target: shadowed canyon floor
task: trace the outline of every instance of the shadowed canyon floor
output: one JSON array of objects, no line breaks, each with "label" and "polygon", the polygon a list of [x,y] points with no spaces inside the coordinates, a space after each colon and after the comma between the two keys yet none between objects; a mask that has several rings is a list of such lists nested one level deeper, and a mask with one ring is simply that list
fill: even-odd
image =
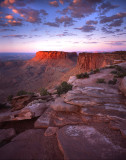
[{"label": "shadowed canyon floor", "polygon": [[[2,159],[49,159],[47,160],[54,159],[81,160],[90,160],[94,159],[99,160],[125,160],[126,158],[126,99],[124,95],[126,87],[125,78],[118,78],[115,85],[107,83],[109,80],[112,80],[114,75],[111,72],[115,70],[114,68],[105,68],[100,70],[100,72],[95,74],[91,74],[89,78],[82,79],[78,79],[74,76],[70,77],[68,82],[73,85],[72,90],[63,95],[59,97],[54,93],[48,97],[39,96],[34,99],[28,104],[22,108],[18,108],[17,105],[20,103],[14,102],[17,103],[16,108],[10,109],[5,109],[0,111],[0,126],[1,130],[0,135],[1,144],[0,153]],[[106,83],[96,83],[98,79],[102,78]],[[11,130],[10,135],[5,134],[6,130],[12,128]],[[126,68],[126,63],[121,63],[120,66]],[[23,130],[20,130],[17,125],[18,123],[22,126]],[[120,83],[124,87],[120,90]],[[17,97],[18,100],[21,97]],[[123,79],[123,84],[122,83],[122,79]]]}]

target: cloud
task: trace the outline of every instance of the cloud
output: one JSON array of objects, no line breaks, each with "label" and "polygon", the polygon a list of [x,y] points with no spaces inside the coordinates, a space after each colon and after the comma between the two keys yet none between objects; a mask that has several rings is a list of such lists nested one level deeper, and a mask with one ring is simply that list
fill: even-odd
[{"label": "cloud", "polygon": [[112,31],[104,27],[103,26],[101,30],[105,33],[110,34],[114,33],[114,31]]},{"label": "cloud", "polygon": [[43,24],[46,25],[53,27],[60,27],[58,26],[60,25],[55,22],[47,22]]},{"label": "cloud", "polygon": [[11,29],[0,29],[0,32],[12,31],[16,31],[15,30]]},{"label": "cloud", "polygon": [[65,31],[66,32],[64,32],[61,34],[60,34],[55,35],[61,37],[68,36],[75,36],[77,34],[69,33]]},{"label": "cloud", "polygon": [[7,15],[6,14],[5,19],[13,19],[13,16],[11,15]]},{"label": "cloud", "polygon": [[115,8],[119,7],[119,5],[114,5],[109,2],[105,2],[101,4],[98,8],[102,15],[103,14],[104,14],[112,9],[116,9]]},{"label": "cloud", "polygon": [[126,43],[126,41],[106,41],[108,42],[104,44],[107,44],[116,46],[119,45],[125,45]]},{"label": "cloud", "polygon": [[116,20],[109,24],[108,26],[110,27],[114,27],[121,26],[123,22],[123,20],[121,19],[117,20]]},{"label": "cloud", "polygon": [[89,44],[95,44],[100,42],[84,42],[82,43]]},{"label": "cloud", "polygon": [[18,20],[14,20],[16,19],[12,20],[8,20],[8,24],[10,24],[12,26],[21,26],[22,24],[22,23],[20,19]]},{"label": "cloud", "polygon": [[80,30],[83,32],[91,32],[95,30],[95,27],[91,25],[83,25],[85,26],[78,28],[74,28]]},{"label": "cloud", "polygon": [[70,17],[66,16],[62,16],[61,18],[56,17],[55,21],[57,21],[55,22],[59,24],[63,23],[65,28],[67,26],[72,26],[74,24],[72,23],[76,21],[72,21],[74,20]]},{"label": "cloud", "polygon": [[28,36],[26,35],[4,35],[1,37],[6,38],[24,38]]},{"label": "cloud", "polygon": [[111,22],[118,19],[124,19],[122,18],[126,17],[126,12],[123,12],[119,13],[115,15],[109,17],[105,16],[101,16],[101,18],[100,23],[104,24],[105,23]]},{"label": "cloud", "polygon": [[41,13],[46,16],[47,15],[49,14],[43,9],[41,9],[40,12]]},{"label": "cloud", "polygon": [[91,25],[99,23],[97,22],[99,21],[89,20],[85,22],[87,23],[85,24]]},{"label": "cloud", "polygon": [[34,1],[32,0],[5,0],[1,2],[0,5],[1,7],[5,7],[16,6],[23,7],[27,5],[25,4],[28,4]]},{"label": "cloud", "polygon": [[59,0],[59,2],[63,5],[64,4],[64,0]]},{"label": "cloud", "polygon": [[69,5],[69,6],[61,11],[59,12],[63,14],[70,13],[72,17],[77,18],[81,18],[89,15],[95,12],[96,10],[97,4],[102,2],[104,0],[73,0]]},{"label": "cloud", "polygon": [[53,1],[48,3],[50,4],[50,5],[55,7],[59,7],[59,5],[57,1]]},{"label": "cloud", "polygon": [[40,13],[45,14],[47,13],[43,11],[45,10],[39,10],[41,11],[29,8],[19,8],[21,9],[12,8],[12,11],[15,13],[20,14],[20,16],[24,18],[27,22],[34,23],[40,23],[41,22]]}]

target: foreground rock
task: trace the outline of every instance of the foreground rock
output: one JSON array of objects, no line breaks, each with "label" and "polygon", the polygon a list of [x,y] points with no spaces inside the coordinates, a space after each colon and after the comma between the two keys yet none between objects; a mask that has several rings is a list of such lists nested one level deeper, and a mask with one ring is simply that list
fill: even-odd
[{"label": "foreground rock", "polygon": [[51,116],[53,112],[54,111],[50,108],[48,108],[36,121],[34,125],[35,128],[48,128],[50,124]]},{"label": "foreground rock", "polygon": [[124,77],[121,82],[120,87],[121,92],[126,96],[126,77]]},{"label": "foreground rock", "polygon": [[60,111],[73,112],[77,112],[78,111],[78,107],[77,106],[68,104],[64,102],[62,98],[58,98],[55,100],[56,101],[51,104],[51,108],[56,111]]},{"label": "foreground rock", "polygon": [[23,108],[29,103],[34,100],[35,97],[28,95],[24,95],[20,96],[17,96],[12,99],[11,103],[13,108],[12,107],[12,111],[14,111],[19,110]]},{"label": "foreground rock", "polygon": [[22,109],[17,111],[11,112],[10,110],[6,112],[0,114],[0,122],[11,121],[23,120],[28,119],[32,119],[32,118],[40,116],[45,110],[47,107],[45,103],[34,103],[36,104],[32,103],[34,104],[30,104]]},{"label": "foreground rock", "polygon": [[16,134],[15,130],[12,128],[8,129],[0,129],[0,143],[4,141],[4,140],[8,140],[15,136]]},{"label": "foreground rock", "polygon": [[122,148],[121,147],[114,144],[107,138],[105,137],[95,129],[92,127],[90,127],[82,125],[83,126],[66,126],[57,131],[57,137],[60,149],[64,155],[64,159],[71,160],[89,160],[104,160],[120,160],[118,159],[125,160],[126,158],[126,149]]},{"label": "foreground rock", "polygon": [[47,136],[51,136],[55,134],[58,130],[58,127],[48,127],[45,132],[44,135]]},{"label": "foreground rock", "polygon": [[37,160],[42,159],[40,160],[49,159],[57,159],[55,160],[61,159],[61,160],[63,159],[61,154],[57,146],[57,141],[56,143],[55,137],[48,139],[44,136],[44,130],[40,129],[30,129],[20,134],[11,140],[11,142],[0,148],[0,159],[4,159],[9,160],[7,159],[20,160],[24,160],[28,159],[29,160],[33,160],[33,159]]}]

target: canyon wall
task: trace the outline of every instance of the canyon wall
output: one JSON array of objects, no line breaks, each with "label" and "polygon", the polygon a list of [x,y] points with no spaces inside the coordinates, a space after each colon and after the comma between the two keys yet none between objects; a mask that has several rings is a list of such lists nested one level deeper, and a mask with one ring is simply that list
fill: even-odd
[{"label": "canyon wall", "polygon": [[68,52],[54,51],[40,51],[36,53],[36,56],[31,60],[36,61],[46,60],[53,59],[72,59],[70,60],[74,59],[77,59],[77,55],[76,52]]},{"label": "canyon wall", "polygon": [[92,69],[101,68],[106,66],[107,65],[111,65],[119,62],[120,61],[125,61],[126,59],[126,52],[120,53],[116,52],[118,53],[114,52],[116,53],[112,52],[114,53],[81,53],[79,54],[77,62],[77,66],[81,72],[90,71]]}]

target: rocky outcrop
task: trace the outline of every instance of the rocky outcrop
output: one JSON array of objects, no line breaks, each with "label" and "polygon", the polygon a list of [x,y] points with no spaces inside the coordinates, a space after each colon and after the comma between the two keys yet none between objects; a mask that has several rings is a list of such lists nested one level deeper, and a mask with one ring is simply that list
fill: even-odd
[{"label": "rocky outcrop", "polygon": [[90,71],[92,69],[101,68],[106,66],[107,65],[111,65],[115,63],[117,63],[121,61],[125,61],[126,59],[126,53],[117,53],[113,52],[115,53],[80,53],[78,57],[77,65],[82,72]]},{"label": "rocky outcrop", "polygon": [[122,80],[120,84],[120,89],[122,93],[126,96],[126,75]]},{"label": "rocky outcrop", "polygon": [[67,53],[69,52],[54,51],[40,51],[36,53],[36,56],[31,60],[36,61],[38,61],[52,59],[72,59],[77,58],[77,54],[75,52],[71,52]]}]

